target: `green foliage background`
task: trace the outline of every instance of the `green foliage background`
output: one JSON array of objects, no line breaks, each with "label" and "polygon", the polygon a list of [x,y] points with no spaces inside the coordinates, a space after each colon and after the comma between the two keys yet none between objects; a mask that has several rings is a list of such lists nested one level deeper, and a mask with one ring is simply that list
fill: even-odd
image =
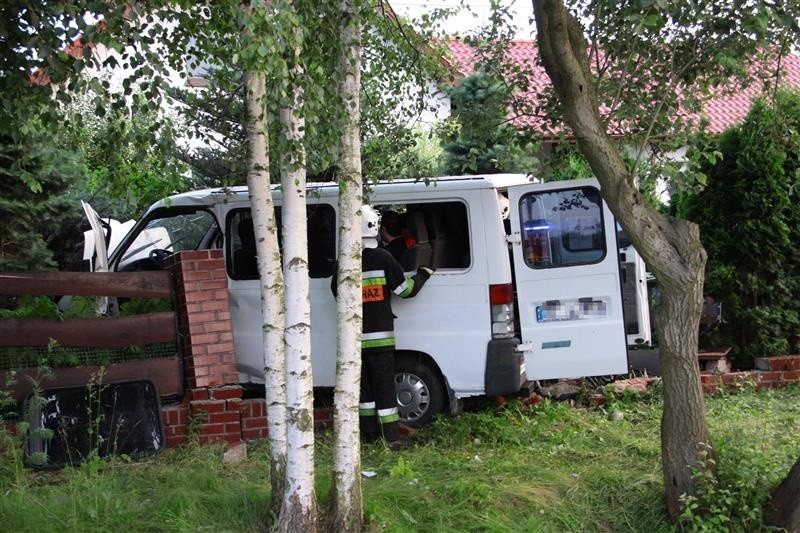
[{"label": "green foliage background", "polygon": [[701,193],[680,201],[679,208],[685,216],[700,225],[703,243],[709,255],[705,291],[722,301],[724,322],[713,341],[733,345],[742,359],[797,352],[800,340],[800,170],[800,93],[781,90],[776,93],[774,100],[762,99],[754,104],[743,124],[726,131],[719,140],[720,159],[706,161],[703,169],[708,177],[708,185]]}]

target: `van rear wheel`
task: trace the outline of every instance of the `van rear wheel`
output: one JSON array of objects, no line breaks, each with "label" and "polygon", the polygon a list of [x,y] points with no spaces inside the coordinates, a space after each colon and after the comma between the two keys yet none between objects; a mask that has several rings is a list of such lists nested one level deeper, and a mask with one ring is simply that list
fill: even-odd
[{"label": "van rear wheel", "polygon": [[444,407],[444,387],[437,373],[417,357],[399,357],[396,362],[395,369],[395,385],[399,412],[402,422],[414,427],[420,427],[430,423],[434,416],[442,411]]}]

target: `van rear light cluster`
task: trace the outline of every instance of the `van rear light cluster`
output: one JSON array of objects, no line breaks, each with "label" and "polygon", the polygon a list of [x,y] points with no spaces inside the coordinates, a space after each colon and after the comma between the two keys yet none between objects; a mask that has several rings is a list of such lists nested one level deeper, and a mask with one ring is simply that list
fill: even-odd
[{"label": "van rear light cluster", "polygon": [[515,335],[514,325],[513,290],[512,284],[500,284],[496,285],[490,285],[489,289],[490,301],[490,307],[492,326],[492,337],[496,339],[499,338],[509,338]]}]

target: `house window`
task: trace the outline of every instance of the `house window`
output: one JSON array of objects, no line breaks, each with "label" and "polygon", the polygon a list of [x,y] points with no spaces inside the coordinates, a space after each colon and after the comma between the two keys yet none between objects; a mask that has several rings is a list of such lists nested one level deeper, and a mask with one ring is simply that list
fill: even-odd
[{"label": "house window", "polygon": [[559,191],[527,194],[522,197],[519,204],[524,260],[529,267],[539,269],[598,263],[606,256],[605,237],[603,228],[602,201],[599,191],[591,187],[586,187]]}]

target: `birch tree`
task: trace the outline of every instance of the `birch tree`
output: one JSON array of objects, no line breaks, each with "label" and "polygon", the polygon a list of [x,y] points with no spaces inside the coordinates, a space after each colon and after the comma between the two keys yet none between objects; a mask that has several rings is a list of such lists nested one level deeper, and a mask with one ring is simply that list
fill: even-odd
[{"label": "birch tree", "polygon": [[247,139],[247,180],[256,244],[256,253],[261,293],[262,330],[264,349],[265,393],[269,434],[271,509],[276,516],[281,509],[286,483],[287,443],[286,416],[286,378],[284,336],[284,284],[277,234],[274,205],[270,186],[268,133],[269,127],[266,85],[266,60],[257,52],[261,47],[260,40],[269,34],[269,28],[264,26],[267,19],[266,7],[262,4],[245,11],[242,27],[245,54],[249,52],[252,56],[243,58],[249,67],[244,74],[247,119],[245,128]]},{"label": "birch tree", "polygon": [[337,340],[337,364],[334,409],[334,422],[335,440],[333,458],[333,473],[331,522],[333,531],[362,531],[362,499],[360,479],[359,399],[360,391],[362,303],[361,290],[361,263],[362,247],[360,213],[362,202],[362,184],[359,124],[360,120],[360,105],[361,37],[363,3],[359,0],[340,0],[340,48],[337,70],[338,91],[342,106],[341,129],[339,145],[339,196],[340,218],[337,281],[337,321],[339,326]]},{"label": "birch tree", "polygon": [[293,1],[282,1],[279,6],[286,21],[282,38],[286,44],[283,49],[287,78],[280,93],[286,101],[280,112],[282,134],[286,142],[281,161],[283,256],[286,302],[285,341],[287,407],[286,411],[287,443],[286,485],[277,530],[289,532],[299,531],[310,532],[317,530],[317,507],[314,486],[314,450],[313,385],[311,358],[311,310],[310,305],[306,205],[306,169],[304,142],[305,122],[303,118],[304,96],[304,71],[300,55],[303,43],[303,29],[300,25]]}]

